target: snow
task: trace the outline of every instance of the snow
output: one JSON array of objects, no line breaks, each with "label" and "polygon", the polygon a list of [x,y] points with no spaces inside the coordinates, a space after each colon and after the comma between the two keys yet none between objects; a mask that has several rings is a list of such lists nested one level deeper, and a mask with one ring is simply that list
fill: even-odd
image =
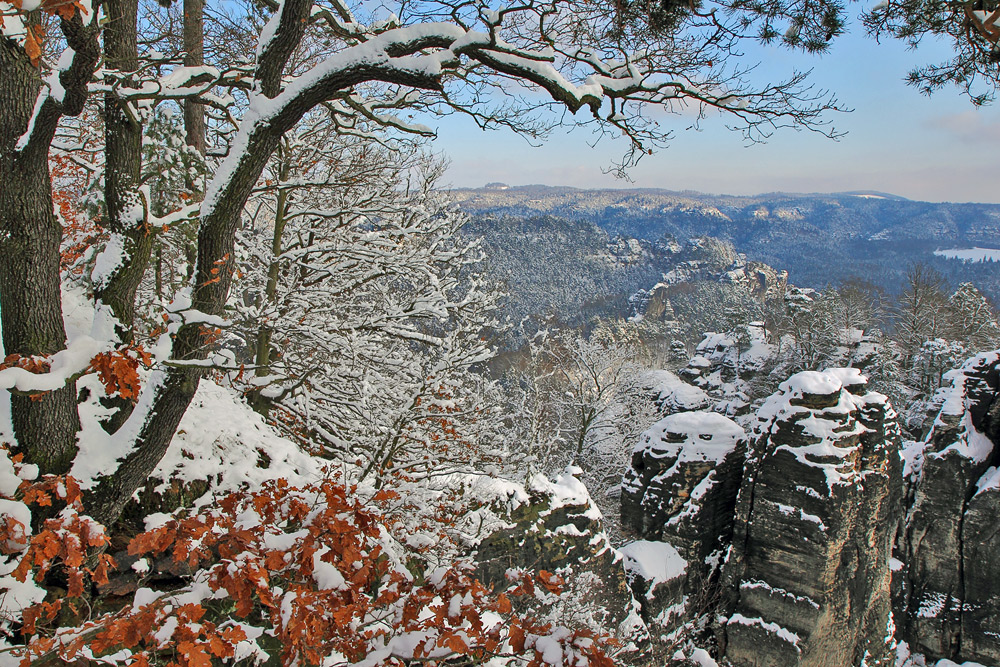
[{"label": "snow", "polygon": [[320,590],[325,590],[329,589],[338,590],[345,588],[346,580],[339,570],[335,565],[323,561],[321,557],[330,551],[330,547],[324,547],[313,553],[313,568],[312,575]]},{"label": "snow", "polygon": [[918,618],[936,618],[945,608],[947,602],[949,601],[947,596],[941,593],[931,593],[921,600],[916,614]]},{"label": "snow", "polygon": [[111,234],[104,249],[97,255],[91,275],[92,282],[97,289],[105,287],[114,274],[122,265],[125,255],[124,247],[125,239],[123,234]]},{"label": "snow", "polygon": [[551,481],[545,475],[540,473],[533,475],[526,486],[529,490],[541,493],[548,496],[551,510],[569,506],[584,506],[588,509],[582,515],[593,520],[600,521],[603,517],[596,505],[591,501],[591,497],[586,487],[576,476],[582,471],[574,466],[568,466],[564,472]]},{"label": "snow", "polygon": [[810,514],[799,508],[779,503],[775,503],[778,510],[783,515],[793,517],[797,515],[800,520],[810,522],[816,524],[820,531],[826,532],[827,528],[823,521],[816,515]]},{"label": "snow", "polygon": [[978,481],[976,495],[991,490],[1000,490],[1000,468],[992,465],[981,477]]},{"label": "snow", "polygon": [[949,259],[955,259],[964,262],[991,262],[1000,261],[1000,249],[974,247],[972,248],[936,250],[932,254]]},{"label": "snow", "polygon": [[687,659],[700,667],[718,667],[718,663],[713,659],[711,657],[706,650],[699,648],[695,648]]},{"label": "snow", "polygon": [[804,395],[830,395],[839,391],[843,385],[837,373],[813,371],[804,371],[794,375],[779,386],[779,389],[794,398],[800,398]]},{"label": "snow", "polygon": [[[294,485],[312,483],[323,477],[323,461],[303,453],[295,444],[280,436],[255,412],[233,392],[208,380],[203,379],[166,453],[151,476],[161,481],[160,491],[170,486],[170,480],[182,481],[211,480],[212,490],[193,504],[197,507],[212,503],[215,494],[223,494],[245,488],[256,488],[266,481],[284,478]],[[106,438],[92,428],[80,442],[80,452],[75,462],[72,473],[86,489],[99,475],[114,469],[118,458],[123,455],[117,439]]]},{"label": "snow", "polygon": [[704,390],[682,380],[672,372],[664,370],[656,370],[649,373],[645,378],[645,384],[656,397],[658,402],[670,410],[679,412],[686,411],[698,410],[708,407],[711,403],[711,398]]},{"label": "snow", "polygon": [[679,413],[662,418],[641,435],[633,451],[638,452],[644,451],[656,457],[679,457],[679,461],[711,461],[720,462],[742,442],[746,436],[742,428],[730,419],[717,413],[701,411]]},{"label": "snow", "polygon": [[903,475],[904,479],[910,479],[915,481],[920,475],[924,460],[925,450],[928,443],[919,441],[904,441],[901,446],[900,452],[900,456],[903,462]]},{"label": "snow", "polygon": [[758,627],[793,645],[797,648],[801,637],[776,623],[764,621],[761,617],[749,618],[738,613],[731,616],[728,620],[729,625],[734,623],[751,627]]},{"label": "snow", "polygon": [[[953,453],[968,459],[976,463],[981,463],[986,461],[992,456],[994,444],[973,425],[970,412],[963,415],[961,428],[957,436],[957,440],[938,452],[930,452],[927,456],[937,458],[943,458]],[[932,438],[933,433],[928,439],[928,442]]]},{"label": "snow", "polygon": [[20,43],[22,43],[26,33],[24,24],[20,17],[14,10],[11,4],[0,1],[0,35],[11,38]]},{"label": "snow", "polygon": [[787,598],[797,603],[802,603],[807,604],[815,609],[820,609],[820,605],[811,598],[807,596],[798,595],[779,587],[772,586],[765,581],[757,580],[752,580],[748,581],[744,581],[740,583],[740,590],[749,590],[760,589],[768,591],[768,593]]},{"label": "snow", "polygon": [[80,336],[70,341],[66,349],[58,352],[50,357],[50,371],[42,373],[33,373],[21,368],[13,367],[0,370],[0,389],[13,390],[25,392],[42,392],[58,390],[64,386],[70,378],[80,374],[88,368],[94,356],[107,350],[110,346],[106,341],[99,341],[89,336]]},{"label": "snow", "polygon": [[673,546],[667,543],[643,540],[630,543],[618,549],[625,558],[624,566],[626,571],[634,573],[644,580],[650,583],[649,590],[651,595],[657,585],[672,581],[686,574],[688,563],[681,556]]},{"label": "snow", "polygon": [[[804,445],[780,445],[774,451],[788,451],[802,464],[822,469],[825,473],[828,490],[837,485],[855,482],[858,474],[851,462],[851,456],[858,448],[859,444],[851,444],[853,437],[865,432],[865,427],[855,419],[854,415],[872,404],[886,404],[886,397],[874,391],[859,396],[847,390],[863,385],[866,381],[857,369],[848,368],[822,371],[806,371],[795,374],[780,385],[778,392],[769,397],[758,411],[753,431],[755,437],[764,437],[775,428],[775,424],[785,422],[794,423],[808,439]],[[829,400],[826,407],[811,409],[800,404],[808,396],[828,396]]]},{"label": "snow", "polygon": [[978,354],[968,360],[959,368],[944,373],[942,385],[935,394],[933,402],[940,405],[941,415],[961,416],[966,412],[966,400],[967,392],[966,383],[970,380],[969,375],[975,373],[979,369],[993,365],[1000,361],[1000,352],[995,351]]},{"label": "snow", "polygon": [[203,65],[201,66],[179,66],[174,68],[171,73],[159,79],[159,84],[165,89],[178,89],[188,87],[192,85],[192,81],[203,78],[219,79],[220,73],[218,69],[211,66]]}]

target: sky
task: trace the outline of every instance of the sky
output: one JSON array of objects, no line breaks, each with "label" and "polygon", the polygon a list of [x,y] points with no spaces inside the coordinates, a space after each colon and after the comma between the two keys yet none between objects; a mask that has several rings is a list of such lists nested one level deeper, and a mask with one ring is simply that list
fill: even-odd
[{"label": "sky", "polygon": [[593,136],[586,130],[558,131],[538,148],[509,131],[482,131],[466,119],[451,117],[438,122],[436,148],[452,160],[446,179],[453,187],[479,187],[488,183],[565,185],[586,188],[646,187],[742,195],[776,192],[833,192],[873,190],[925,201],[1000,203],[1000,102],[976,110],[956,87],[927,96],[902,81],[913,66],[942,60],[948,51],[930,44],[912,52],[896,40],[878,43],[864,35],[861,26],[851,26],[849,33],[835,41],[833,48],[821,57],[768,48],[760,69],[778,79],[796,69],[813,69],[812,83],[830,91],[853,112],[831,114],[834,127],[848,133],[837,142],[807,131],[783,130],[762,145],[746,146],[741,134],[726,129],[723,117],[708,117],[698,130],[687,129],[692,118],[674,116],[675,138],[667,148],[645,159],[630,172],[631,183],[601,172],[627,149],[622,140],[603,140],[592,148]]}]

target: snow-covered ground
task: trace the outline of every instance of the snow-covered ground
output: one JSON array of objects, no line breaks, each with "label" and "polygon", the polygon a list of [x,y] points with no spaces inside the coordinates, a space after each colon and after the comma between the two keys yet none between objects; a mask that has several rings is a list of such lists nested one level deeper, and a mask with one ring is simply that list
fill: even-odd
[{"label": "snow-covered ground", "polygon": [[935,250],[933,255],[943,257],[949,259],[956,259],[965,262],[987,262],[1000,261],[1000,249],[974,247],[972,248],[960,248],[940,250]]}]

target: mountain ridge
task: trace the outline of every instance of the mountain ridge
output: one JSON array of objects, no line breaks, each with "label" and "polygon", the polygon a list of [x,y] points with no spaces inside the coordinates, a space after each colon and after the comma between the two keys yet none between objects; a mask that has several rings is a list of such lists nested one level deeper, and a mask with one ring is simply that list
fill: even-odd
[{"label": "mountain ridge", "polygon": [[851,278],[865,279],[892,293],[903,288],[907,269],[915,263],[925,263],[944,275],[953,286],[971,280],[993,299],[1000,302],[1000,263],[971,264],[933,254],[938,250],[960,248],[1000,248],[1000,204],[920,202],[885,193],[864,190],[819,195],[778,193],[750,196],[720,195],[651,189],[580,189],[563,186],[495,186],[490,189],[451,190],[454,201],[473,217],[492,216],[527,218],[550,216],[570,220],[593,222],[613,237],[620,236],[649,241],[674,240],[711,236],[728,241],[749,258],[789,270],[791,280],[799,285],[819,288]]}]

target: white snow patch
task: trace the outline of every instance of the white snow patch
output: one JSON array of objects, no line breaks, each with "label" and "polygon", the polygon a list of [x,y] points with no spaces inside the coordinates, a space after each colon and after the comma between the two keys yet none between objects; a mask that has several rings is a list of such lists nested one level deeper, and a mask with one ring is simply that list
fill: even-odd
[{"label": "white snow patch", "polygon": [[685,461],[710,461],[721,462],[746,436],[742,428],[730,419],[716,413],[704,411],[678,413],[665,417],[656,423],[641,435],[633,450],[635,452],[645,451],[656,457],[676,456]]},{"label": "white snow patch", "polygon": [[955,259],[964,262],[991,262],[1000,261],[1000,249],[974,247],[970,248],[939,249],[934,251],[933,254],[948,259]]},{"label": "white snow patch", "polygon": [[1000,468],[992,465],[981,477],[977,483],[977,490],[976,495],[987,491],[1000,489]]},{"label": "white snow patch", "polygon": [[[256,413],[232,391],[206,379],[202,381],[166,453],[151,476],[162,481],[159,491],[168,488],[172,479],[183,483],[199,480],[209,480],[213,489],[193,504],[197,507],[212,503],[216,496],[246,488],[257,488],[266,481],[283,478],[293,485],[304,485],[318,481],[323,475],[323,461],[301,451],[295,444],[279,435]],[[99,476],[115,469],[119,457],[125,454],[113,437],[104,438],[91,432],[91,437],[81,438],[79,452],[71,473],[86,487]]]},{"label": "white snow patch", "polygon": [[550,498],[550,509],[554,510],[562,507],[573,506],[584,506],[588,508],[583,515],[590,519],[600,521],[603,517],[600,511],[592,501],[589,492],[584,484],[575,476],[583,471],[574,466],[568,466],[564,472],[551,481],[542,473],[535,474],[528,482],[527,489],[542,493]]},{"label": "white snow patch", "polygon": [[749,618],[738,613],[731,616],[728,620],[729,625],[734,623],[751,627],[758,627],[772,634],[792,645],[800,652],[798,645],[801,639],[798,635],[775,623],[764,621],[761,617]]},{"label": "white snow patch", "polygon": [[635,573],[645,581],[650,582],[650,592],[658,585],[674,580],[685,575],[688,563],[677,551],[673,546],[667,543],[643,540],[630,543],[618,549],[625,558],[624,566],[626,571]]}]

